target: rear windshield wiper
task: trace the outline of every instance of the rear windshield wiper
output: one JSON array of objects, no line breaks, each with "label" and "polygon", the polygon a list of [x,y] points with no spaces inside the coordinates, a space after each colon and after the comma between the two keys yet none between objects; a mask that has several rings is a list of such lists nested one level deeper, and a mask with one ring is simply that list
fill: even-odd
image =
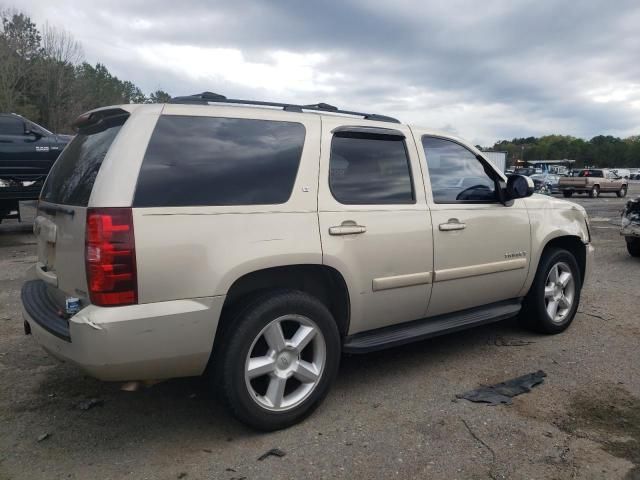
[{"label": "rear windshield wiper", "polygon": [[75,214],[75,210],[71,208],[66,207],[57,205],[45,205],[41,204],[38,206],[38,210],[54,215],[58,213],[62,213],[73,217]]}]

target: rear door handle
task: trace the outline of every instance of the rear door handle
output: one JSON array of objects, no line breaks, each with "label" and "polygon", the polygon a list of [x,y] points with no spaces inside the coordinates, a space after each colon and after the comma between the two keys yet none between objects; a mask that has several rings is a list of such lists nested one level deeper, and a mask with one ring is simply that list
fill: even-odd
[{"label": "rear door handle", "polygon": [[356,224],[356,222],[352,221],[345,221],[339,226],[333,226],[329,228],[329,234],[337,236],[340,235],[344,235],[361,234],[366,232],[366,227],[361,225]]},{"label": "rear door handle", "polygon": [[440,224],[439,226],[439,230],[442,231],[449,231],[462,230],[466,228],[466,224],[465,223],[461,223],[458,219],[454,218],[450,218],[447,223]]}]

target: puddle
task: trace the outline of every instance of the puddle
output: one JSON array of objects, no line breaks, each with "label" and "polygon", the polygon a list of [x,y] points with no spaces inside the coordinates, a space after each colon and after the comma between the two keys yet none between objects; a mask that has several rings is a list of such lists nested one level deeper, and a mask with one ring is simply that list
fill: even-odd
[{"label": "puddle", "polygon": [[625,459],[633,463],[634,467],[628,474],[626,478],[630,480],[640,479],[640,400],[622,388],[616,386],[605,390],[601,390],[595,395],[579,394],[572,399],[568,415],[558,425],[561,429],[570,434],[586,436],[590,439],[600,444],[605,451],[616,457]]}]

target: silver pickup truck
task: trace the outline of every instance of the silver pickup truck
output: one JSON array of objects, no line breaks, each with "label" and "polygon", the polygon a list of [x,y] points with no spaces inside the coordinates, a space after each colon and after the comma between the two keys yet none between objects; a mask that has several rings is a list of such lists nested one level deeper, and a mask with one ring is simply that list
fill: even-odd
[{"label": "silver pickup truck", "polygon": [[576,177],[564,177],[560,179],[559,188],[565,197],[570,197],[575,193],[585,193],[593,198],[597,198],[602,193],[616,193],[618,197],[625,197],[628,190],[628,180],[620,177],[612,171],[605,169],[582,169]]}]

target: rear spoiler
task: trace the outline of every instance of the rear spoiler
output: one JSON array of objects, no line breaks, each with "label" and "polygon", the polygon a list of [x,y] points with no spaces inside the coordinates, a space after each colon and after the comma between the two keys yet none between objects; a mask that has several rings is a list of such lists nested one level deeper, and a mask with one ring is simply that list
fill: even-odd
[{"label": "rear spoiler", "polygon": [[105,120],[125,116],[129,116],[130,112],[120,108],[110,108],[108,109],[104,109],[87,112],[81,115],[73,122],[72,126],[77,133],[88,128],[100,126]]}]

